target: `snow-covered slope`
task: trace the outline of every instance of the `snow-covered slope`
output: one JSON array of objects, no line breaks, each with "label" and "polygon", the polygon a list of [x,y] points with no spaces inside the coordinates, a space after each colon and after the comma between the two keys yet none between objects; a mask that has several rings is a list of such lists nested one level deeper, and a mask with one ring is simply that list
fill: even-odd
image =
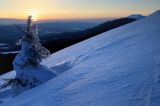
[{"label": "snow-covered slope", "polygon": [[44,84],[33,89],[29,90],[5,103],[0,106],[148,106],[159,106],[160,104],[160,65],[160,12],[158,11],[148,17],[135,22],[99,35],[80,43],[60,51],[54,54],[49,58],[42,63],[46,65],[53,70],[60,74],[60,75],[52,79]]},{"label": "snow-covered slope", "polygon": [[137,20],[145,18],[146,17],[140,14],[134,14],[127,17],[129,18],[133,18]]}]

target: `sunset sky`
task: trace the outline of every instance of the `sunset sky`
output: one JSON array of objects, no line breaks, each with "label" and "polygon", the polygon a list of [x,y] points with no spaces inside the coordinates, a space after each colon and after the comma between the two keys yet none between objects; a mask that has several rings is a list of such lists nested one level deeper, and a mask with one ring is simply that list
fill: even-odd
[{"label": "sunset sky", "polygon": [[27,17],[27,15],[33,15],[35,19],[85,19],[104,18],[108,18],[121,17],[136,13],[141,13],[139,14],[147,15],[155,11],[160,9],[160,0],[0,0],[0,18],[12,18],[23,19]]}]

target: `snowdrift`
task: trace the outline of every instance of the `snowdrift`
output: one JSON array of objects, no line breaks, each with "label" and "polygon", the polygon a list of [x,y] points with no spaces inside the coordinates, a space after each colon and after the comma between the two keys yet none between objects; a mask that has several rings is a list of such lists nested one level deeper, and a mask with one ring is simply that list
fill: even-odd
[{"label": "snowdrift", "polygon": [[42,65],[47,65],[51,69],[60,75],[50,80],[44,84],[33,89],[29,90],[18,96],[0,105],[3,106],[147,106],[145,105],[154,106],[160,106],[160,40],[160,11],[158,11],[145,18],[102,34],[67,48],[56,53],[47,59],[43,61]]}]

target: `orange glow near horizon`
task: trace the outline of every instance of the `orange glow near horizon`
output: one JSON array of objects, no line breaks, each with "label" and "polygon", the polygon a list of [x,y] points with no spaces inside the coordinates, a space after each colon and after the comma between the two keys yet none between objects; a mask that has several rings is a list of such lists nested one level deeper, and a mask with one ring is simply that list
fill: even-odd
[{"label": "orange glow near horizon", "polygon": [[39,12],[38,10],[32,10],[28,11],[28,14],[26,14],[27,16],[31,15],[33,20],[33,21],[37,21],[38,20]]},{"label": "orange glow near horizon", "polygon": [[[133,11],[123,11],[123,13],[119,12],[121,13],[115,13],[115,11],[109,11],[105,12],[101,11],[94,11],[88,10],[84,11],[73,9],[67,10],[63,9],[47,10],[29,9],[31,10],[24,10],[18,11],[14,11],[14,13],[13,13],[9,11],[1,11],[0,9],[0,18],[10,18],[21,19],[25,19],[28,17],[26,16],[32,15],[34,21],[46,19],[61,19],[59,20],[64,19],[90,19],[107,18],[114,18],[127,16],[133,13],[131,12]],[[147,12],[143,12],[144,15],[148,15],[148,13]]]},{"label": "orange glow near horizon", "polygon": [[13,13],[9,11],[1,11],[0,9],[0,18],[11,18],[22,19],[26,19],[27,16],[32,15],[34,20],[37,21],[35,20],[41,19],[39,20],[44,19],[86,19],[103,18],[109,18],[118,17],[122,17],[122,15],[115,14],[115,15],[110,12],[106,13],[107,12],[92,11],[88,10],[84,11],[76,10],[72,9],[68,10],[63,9],[45,10],[32,9],[28,10],[24,10],[18,11],[14,11],[14,13]]},{"label": "orange glow near horizon", "polygon": [[134,1],[122,0],[120,1],[114,0],[68,0],[0,0],[0,18],[11,18],[22,19],[26,19],[28,15],[32,15],[35,22],[36,21],[44,19],[88,19],[107,18],[111,18],[122,17],[127,16],[131,14],[138,14],[147,15],[155,11],[159,8],[160,1],[155,0],[149,1],[144,0],[138,1]]}]

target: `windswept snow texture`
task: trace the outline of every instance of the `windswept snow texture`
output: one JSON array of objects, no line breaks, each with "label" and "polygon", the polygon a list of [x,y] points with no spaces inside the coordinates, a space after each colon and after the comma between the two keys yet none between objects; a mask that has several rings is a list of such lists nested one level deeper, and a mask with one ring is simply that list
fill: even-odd
[{"label": "windswept snow texture", "polygon": [[49,67],[57,72],[64,71],[63,73],[40,86],[26,92],[12,99],[6,103],[0,105],[3,106],[148,106],[160,106],[160,40],[160,12],[156,12],[148,17],[135,22],[99,35],[90,39],[60,51],[54,54],[42,63]]}]

